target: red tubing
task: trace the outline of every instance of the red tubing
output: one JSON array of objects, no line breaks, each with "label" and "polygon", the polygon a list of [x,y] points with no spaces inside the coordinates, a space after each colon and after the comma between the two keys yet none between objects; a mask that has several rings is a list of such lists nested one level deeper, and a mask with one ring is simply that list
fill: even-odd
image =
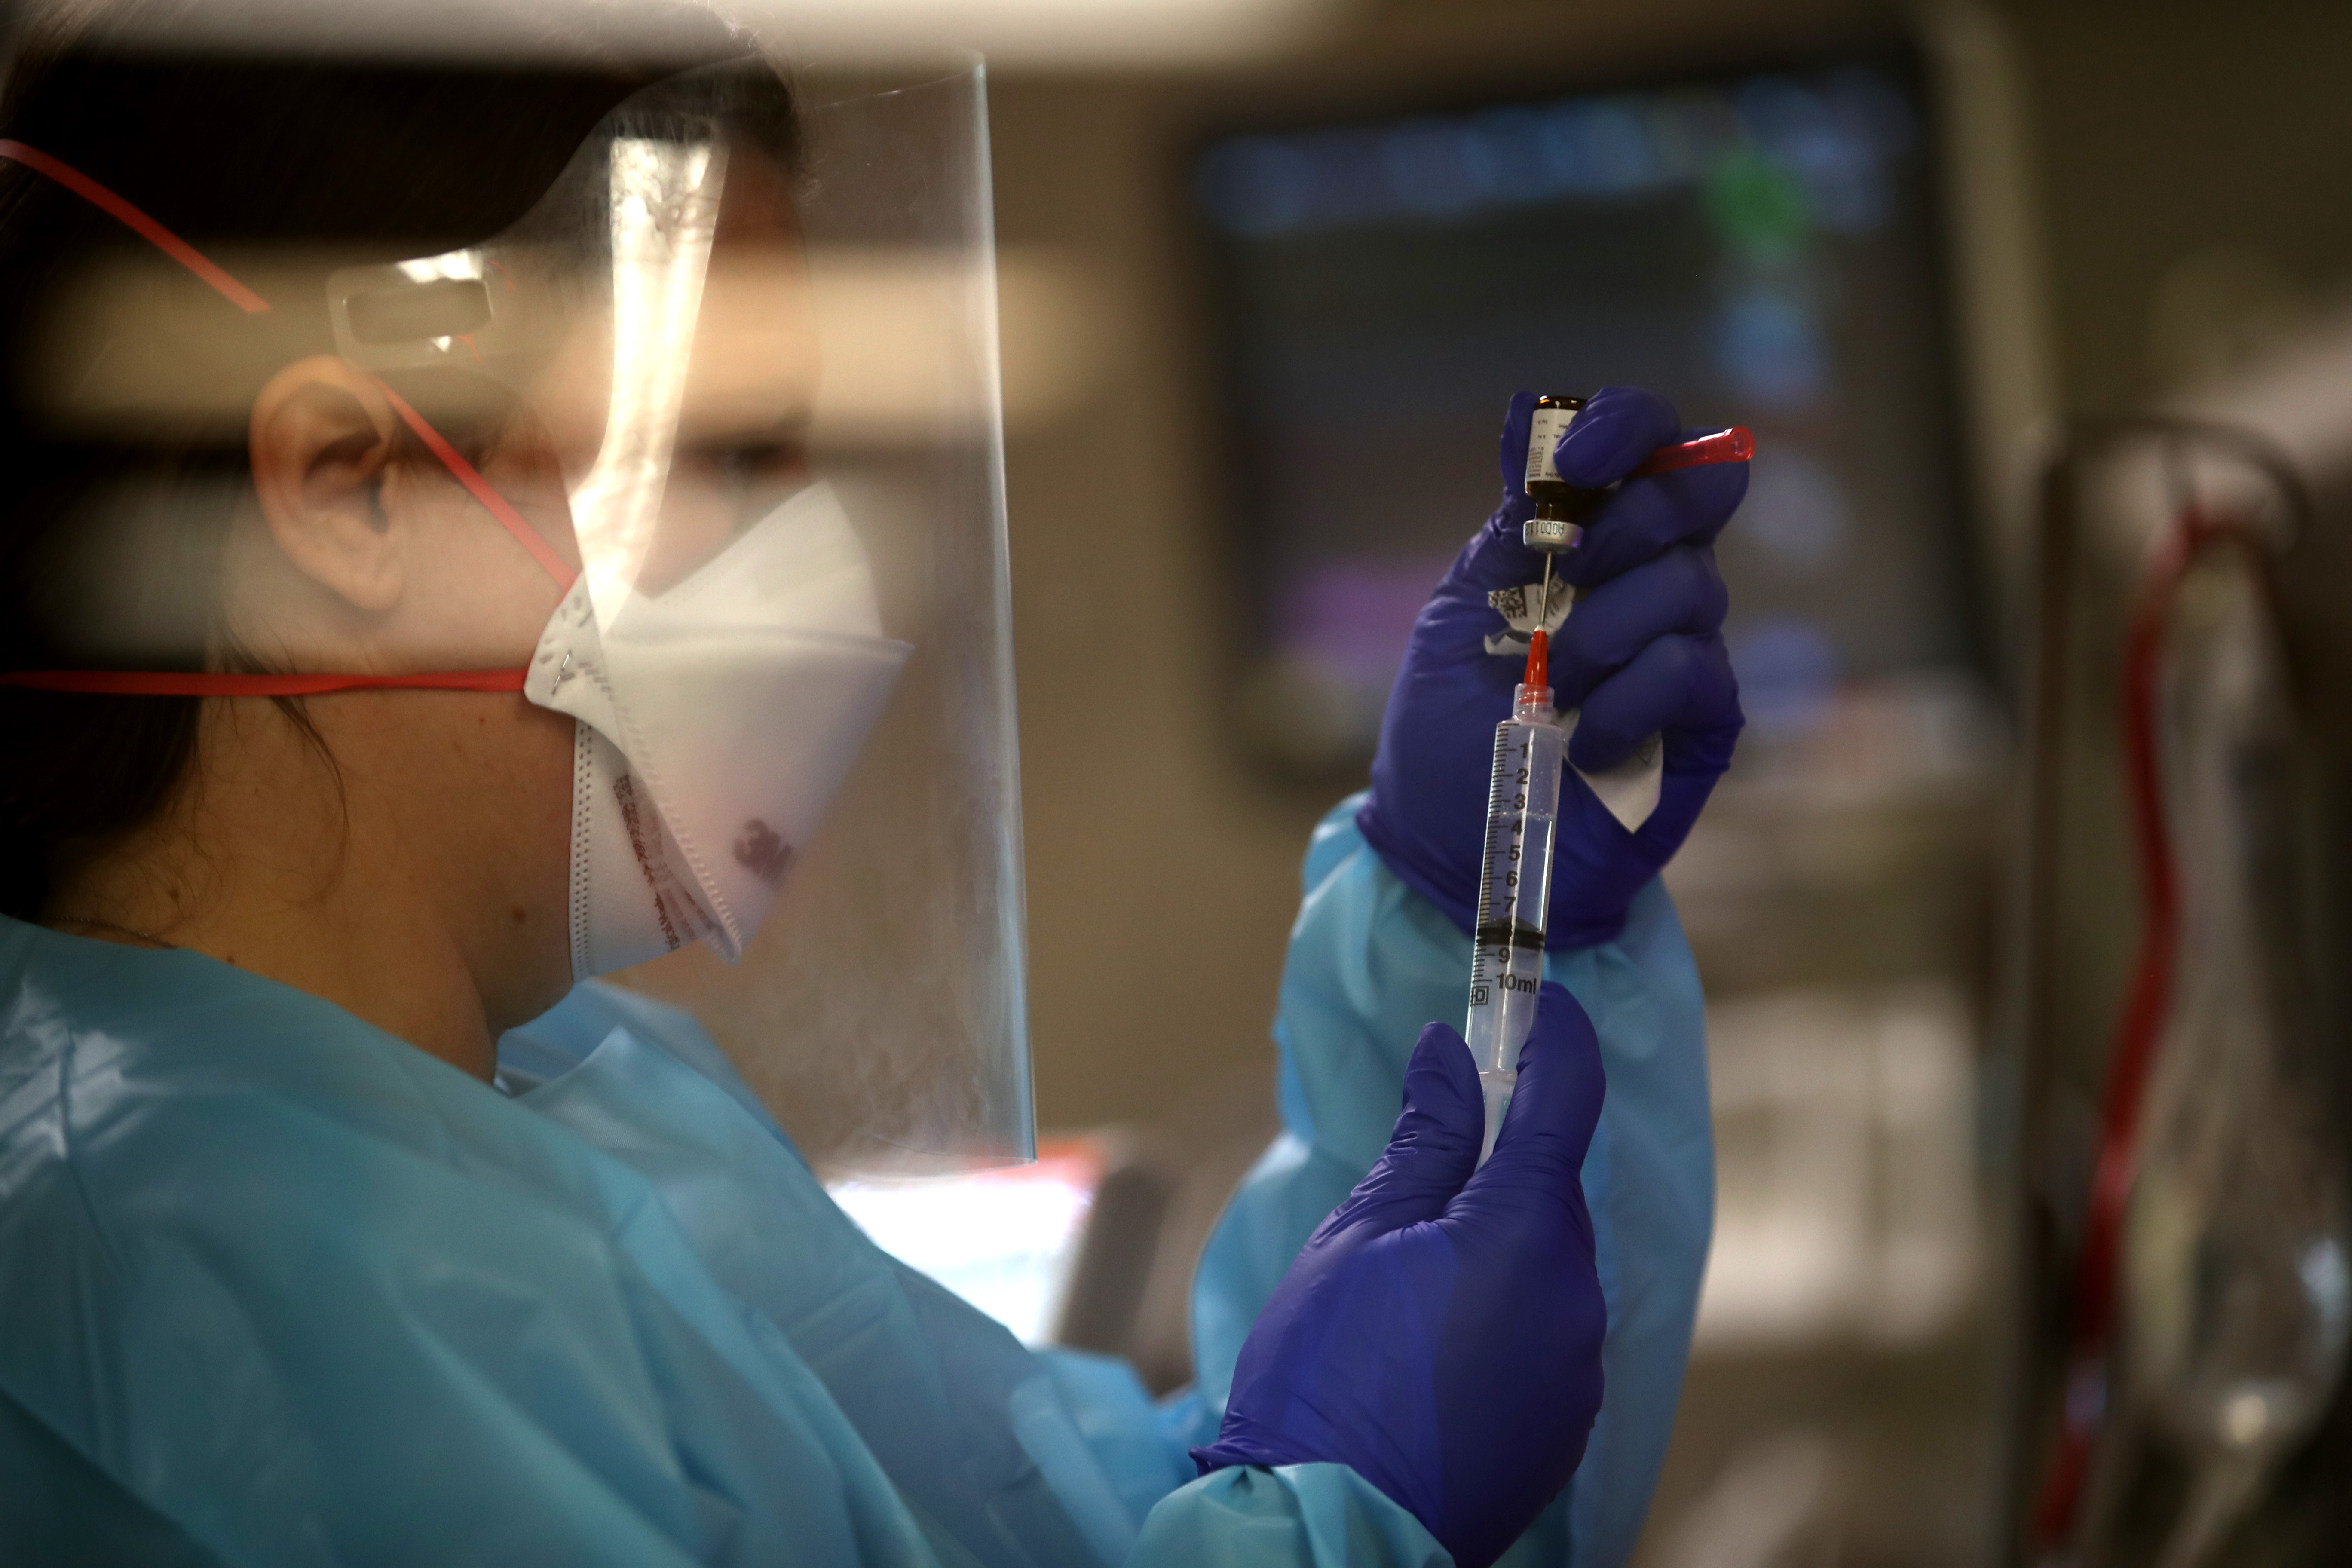
[{"label": "red tubing", "polygon": [[2170,1000],[2180,929],[2178,869],[2165,824],[2158,709],[2166,625],[2185,573],[2206,547],[2231,540],[2252,542],[2235,522],[2189,510],[2150,556],[2127,626],[2124,679],[2124,735],[2134,842],[2142,875],[2146,911],[2134,972],[2106,1070],[2102,1100],[2100,1141],[2078,1262],[2060,1436],[2034,1507],[2032,1529],[2036,1547],[2046,1553],[2064,1545],[2074,1531],[2106,1406],[2105,1371],[2114,1330],[2122,1226],[2133,1182],[2140,1114]]},{"label": "red tubing", "polygon": [[1747,427],[1735,426],[1713,435],[1657,449],[1629,473],[1631,478],[1645,477],[1696,467],[1750,461],[1755,452],[1755,438]]},{"label": "red tubing", "polygon": [[75,694],[194,697],[301,697],[359,689],[412,689],[519,692],[524,689],[527,668],[383,675],[83,670],[0,671],[0,686]]}]

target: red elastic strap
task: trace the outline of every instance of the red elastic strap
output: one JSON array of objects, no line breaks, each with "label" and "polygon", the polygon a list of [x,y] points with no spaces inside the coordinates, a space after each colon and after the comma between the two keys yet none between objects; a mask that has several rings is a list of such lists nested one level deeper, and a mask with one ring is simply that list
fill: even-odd
[{"label": "red elastic strap", "polygon": [[[388,676],[341,674],[257,674],[50,670],[0,672],[0,685],[67,693],[156,696],[296,697],[356,689],[437,689],[499,692],[521,690],[526,671],[478,670]],[[268,312],[269,304],[142,210],[74,168],[23,142],[0,138],[0,156],[32,169],[111,216],[181,264],[248,314]],[[402,397],[378,381],[387,402],[437,460],[501,523],[563,591],[568,591],[577,575],[518,510]]]},{"label": "red elastic strap", "polygon": [[[16,141],[0,139],[0,155],[35,170],[104,211],[148,240],[248,313],[262,313],[271,309],[267,302],[160,223],[120,195],[58,159]],[[388,387],[381,387],[392,406],[439,461],[504,525],[562,588],[568,590],[576,574],[513,507],[404,400]]]},{"label": "red elastic strap", "polygon": [[1657,449],[1629,473],[1631,478],[1646,477],[1696,467],[1750,461],[1755,452],[1755,437],[1747,427],[1735,426],[1710,436]]},{"label": "red elastic strap", "polygon": [[513,692],[522,691],[529,670],[521,668],[383,675],[298,673],[289,674],[57,670],[0,672],[0,686],[75,694],[187,697],[303,697],[361,689],[406,689]]},{"label": "red elastic strap", "polygon": [[401,396],[379,380],[378,386],[392,407],[429,451],[508,531],[563,590],[568,591],[578,574],[509,502],[448,442]]},{"label": "red elastic strap", "polygon": [[267,313],[270,305],[153,218],[115,193],[58,160],[18,142],[0,138],[0,156],[30,168],[107,213],[161,249],[248,314]]}]

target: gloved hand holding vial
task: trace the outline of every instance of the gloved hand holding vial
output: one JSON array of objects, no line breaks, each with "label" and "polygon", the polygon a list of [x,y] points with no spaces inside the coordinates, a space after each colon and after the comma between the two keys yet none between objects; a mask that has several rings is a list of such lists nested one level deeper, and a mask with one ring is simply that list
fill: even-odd
[{"label": "gloved hand holding vial", "polygon": [[[1588,948],[1617,937],[1634,896],[1677,851],[1729,761],[1743,720],[1721,627],[1728,603],[1712,546],[1747,491],[1747,468],[1738,433],[1685,429],[1671,404],[1643,389],[1609,387],[1574,407],[1524,393],[1511,400],[1500,444],[1501,504],[1464,549],[1419,616],[1385,716],[1359,826],[1388,868],[1466,932],[1476,928],[1494,724],[1509,716],[1538,613],[1546,631],[1554,707],[1575,713],[1554,846],[1556,907],[1547,911],[1546,949]],[[1556,509],[1528,491],[1530,440],[1538,415],[1550,433]],[[1532,548],[1530,525],[1559,522],[1552,534],[1566,550]],[[1646,769],[1636,756],[1654,736],[1657,768]]]}]

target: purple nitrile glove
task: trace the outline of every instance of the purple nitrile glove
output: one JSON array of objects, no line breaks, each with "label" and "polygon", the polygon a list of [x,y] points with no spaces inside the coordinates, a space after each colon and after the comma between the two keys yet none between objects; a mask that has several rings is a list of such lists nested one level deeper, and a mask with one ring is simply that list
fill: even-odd
[{"label": "purple nitrile glove", "polygon": [[[1664,735],[1664,776],[1657,807],[1637,830],[1627,831],[1572,771],[1563,779],[1546,944],[1556,951],[1614,939],[1633,897],[1678,850],[1730,759],[1743,721],[1721,628],[1727,603],[1712,543],[1747,491],[1747,463],[1699,467],[1623,481],[1587,523],[1580,545],[1554,558],[1556,577],[1579,588],[1575,607],[1551,645],[1550,673],[1559,708],[1582,710],[1568,754],[1576,768],[1597,773],[1622,763],[1649,735]],[[1501,442],[1504,502],[1463,551],[1419,616],[1388,707],[1359,826],[1389,868],[1467,931],[1475,925],[1495,726],[1508,717],[1523,659],[1487,654],[1484,640],[1506,626],[1488,592],[1539,582],[1544,558],[1523,544],[1520,529],[1534,509],[1520,489],[1534,395],[1512,398]],[[1651,392],[1612,386],[1595,394],[1555,448],[1558,468],[1569,483],[1599,489],[1618,481],[1656,448],[1686,437],[1673,405]]]},{"label": "purple nitrile glove", "polygon": [[1203,1473],[1226,1466],[1342,1462],[1416,1517],[1463,1568],[1485,1568],[1524,1531],[1574,1475],[1601,1400],[1605,1313],[1580,1173],[1604,1097],[1603,1071],[1592,1024],[1565,987],[1546,983],[1495,1153],[1475,1173],[1485,1117],[1478,1079],[1462,1037],[1440,1022],[1426,1026],[1405,1070],[1403,1109],[1383,1157],[1314,1234],[1281,1281],[1242,1349],[1218,1441],[1192,1452]]}]

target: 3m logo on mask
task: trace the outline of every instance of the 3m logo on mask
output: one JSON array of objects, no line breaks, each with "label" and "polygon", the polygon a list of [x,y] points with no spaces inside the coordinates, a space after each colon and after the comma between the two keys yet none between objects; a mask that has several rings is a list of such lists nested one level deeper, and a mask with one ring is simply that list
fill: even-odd
[{"label": "3m logo on mask", "polygon": [[525,679],[525,699],[579,721],[574,775],[572,914],[575,977],[606,973],[701,939],[732,963],[765,918],[802,840],[813,832],[888,697],[911,648],[883,635],[864,548],[826,484],[802,489],[685,579],[649,597],[623,585],[610,618],[601,616],[583,574],[549,620]]},{"label": "3m logo on mask", "polygon": [[793,857],[793,848],[762,820],[754,818],[744,824],[744,834],[734,840],[732,852],[735,861],[772,889],[779,885]]}]

